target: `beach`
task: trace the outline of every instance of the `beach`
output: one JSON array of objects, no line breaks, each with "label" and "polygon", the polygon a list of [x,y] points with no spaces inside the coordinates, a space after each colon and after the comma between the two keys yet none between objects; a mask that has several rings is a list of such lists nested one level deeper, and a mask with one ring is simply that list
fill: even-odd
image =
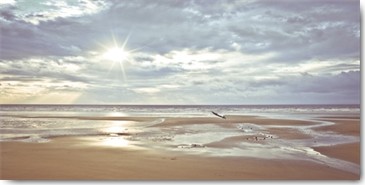
[{"label": "beach", "polygon": [[103,127],[102,132],[68,135],[51,136],[44,140],[37,140],[31,143],[27,137],[0,141],[1,153],[1,179],[14,180],[36,179],[59,180],[278,180],[360,180],[360,116],[336,115],[323,116],[313,115],[298,119],[292,118],[249,115],[226,115],[226,120],[213,115],[203,116],[181,116],[176,117],[136,116],[48,116],[41,115],[35,116],[22,116],[22,119],[43,119],[50,120],[55,119],[89,121],[107,121],[109,127]]}]

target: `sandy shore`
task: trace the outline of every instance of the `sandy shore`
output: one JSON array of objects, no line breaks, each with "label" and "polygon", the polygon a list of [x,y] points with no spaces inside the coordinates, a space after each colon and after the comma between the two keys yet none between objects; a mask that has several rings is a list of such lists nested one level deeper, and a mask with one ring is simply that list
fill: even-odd
[{"label": "sandy shore", "polygon": [[[332,146],[319,147],[315,147],[314,149],[319,152],[326,155],[345,160],[360,164],[360,142],[356,142],[354,143],[344,144]],[[352,135],[358,137],[360,137],[360,130],[361,130],[360,126],[359,117],[352,117],[348,118],[344,117],[334,117],[330,118],[323,118],[319,120],[330,121],[335,123],[337,123],[333,125],[320,127],[315,130],[326,131],[330,131],[346,135]]]},{"label": "sandy shore", "polygon": [[[77,179],[88,180],[102,179],[123,180],[248,180],[255,179],[260,180],[283,179],[305,180],[320,179],[349,179],[356,180],[360,179],[360,174],[340,169],[314,160],[304,160],[282,157],[272,158],[264,157],[228,156],[197,154],[179,150],[166,150],[162,148],[173,144],[168,143],[158,148],[147,146],[161,143],[161,141],[151,141],[138,145],[129,145],[117,147],[101,144],[105,136],[72,136],[52,138],[50,142],[42,143],[10,142],[1,142],[1,168],[0,179],[62,179],[73,180]],[[204,147],[217,149],[224,148],[233,149],[243,142],[248,145],[255,144],[264,146],[279,139],[293,141],[310,138],[311,135],[285,126],[292,126],[315,125],[316,121],[287,120],[253,117],[231,116],[226,120],[218,119],[213,117],[203,118],[167,118],[164,122],[151,126],[163,130],[189,124],[214,124],[220,127],[230,129],[236,122],[247,122],[267,126],[265,133],[276,136],[270,140],[251,140],[256,135],[227,137],[218,141],[206,143]],[[335,162],[338,158],[346,164],[360,165],[360,141],[350,143],[320,147],[312,147],[316,151]],[[360,137],[360,119],[336,118],[322,118],[328,121],[333,121],[333,125],[317,127],[312,130],[324,131]],[[146,118],[135,118],[142,120],[150,120]],[[139,142],[146,142],[141,138]],[[136,120],[131,117],[127,120]],[[273,125],[278,127],[269,127]]]}]

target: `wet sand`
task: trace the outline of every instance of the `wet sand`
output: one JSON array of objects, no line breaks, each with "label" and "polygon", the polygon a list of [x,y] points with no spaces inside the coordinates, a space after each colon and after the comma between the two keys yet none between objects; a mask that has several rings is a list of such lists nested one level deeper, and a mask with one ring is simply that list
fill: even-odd
[{"label": "wet sand", "polygon": [[[332,146],[318,147],[314,147],[315,150],[323,154],[333,157],[353,162],[354,163],[360,164],[360,142],[354,142],[356,143],[343,144]],[[320,127],[315,130],[325,131],[329,131],[341,134],[348,135],[352,135],[358,137],[360,137],[360,132],[361,128],[360,127],[359,118],[357,117],[334,117],[330,118],[323,118],[319,120],[330,121],[335,123],[337,123],[333,125]]]},{"label": "wet sand", "polygon": [[[315,125],[317,121],[289,120],[273,119],[250,116],[228,116],[226,120],[213,117],[189,118],[166,118],[164,122],[149,126],[159,132],[174,131],[179,128],[174,134],[182,133],[181,135],[163,140],[156,140],[150,139],[153,135],[143,136],[144,132],[131,133],[130,143],[122,146],[112,146],[104,143],[107,136],[74,136],[51,138],[50,143],[0,142],[1,152],[0,179],[17,179],[84,180],[250,180],[254,179],[259,180],[287,179],[302,180],[325,179],[330,180],[343,179],[359,180],[361,175],[356,171],[360,171],[360,140],[349,143],[327,146],[312,147],[313,149],[326,159],[339,160],[355,168],[355,172],[336,168],[315,158],[306,160],[302,159],[303,152],[297,154],[299,158],[295,158],[296,153],[281,157],[264,156],[269,154],[261,153],[256,157],[240,155],[220,155],[220,149],[233,150],[240,147],[244,149],[252,144],[262,147],[278,141],[299,141],[312,137],[309,132],[302,132],[294,126],[302,126]],[[203,150],[214,149],[216,155],[189,152],[200,148],[177,149],[175,140],[192,133],[198,135],[203,133],[189,130],[188,125],[214,125],[229,130],[237,127],[237,123],[251,123],[246,125],[238,125],[243,127],[247,127],[249,135],[233,135],[217,141],[205,143]],[[319,132],[331,132],[360,137],[360,119],[320,118],[335,124],[313,128]],[[267,126],[264,131],[259,130],[267,135],[255,135],[257,132],[249,132],[251,125]],[[152,120],[156,118],[132,118],[128,117],[127,120]],[[270,151],[276,149],[274,144],[272,148],[263,148],[263,151]],[[125,119],[120,117],[109,118],[117,121]],[[117,136],[109,136],[113,139]]]}]

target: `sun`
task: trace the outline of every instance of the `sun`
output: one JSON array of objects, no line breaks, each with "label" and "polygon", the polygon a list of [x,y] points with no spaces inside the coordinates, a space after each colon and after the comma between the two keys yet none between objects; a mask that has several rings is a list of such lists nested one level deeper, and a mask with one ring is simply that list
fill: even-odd
[{"label": "sun", "polygon": [[[124,82],[126,82],[127,79],[124,65],[129,65],[131,64],[130,60],[133,60],[134,51],[135,52],[141,49],[142,48],[133,49],[131,50],[127,49],[126,45],[127,45],[130,35],[131,34],[128,35],[124,41],[125,42],[119,43],[116,38],[113,33],[112,36],[112,43],[108,43],[110,45],[100,44],[104,50],[100,51],[98,56],[100,57],[101,61],[103,61],[106,65],[110,65],[109,69],[107,73],[108,75],[112,73],[117,75],[119,71]],[[120,70],[118,70],[118,65],[119,67]]]},{"label": "sun", "polygon": [[114,47],[109,49],[103,54],[103,58],[108,60],[115,61],[123,61],[127,59],[129,55],[129,52],[126,51],[122,48],[116,47]]},{"label": "sun", "polygon": [[123,46],[123,48],[116,46],[108,49],[107,48],[103,54],[102,52],[102,58],[107,61],[111,61],[112,63],[109,69],[108,74],[109,74],[114,67],[115,65],[119,65],[121,73],[124,82],[126,79],[126,74],[125,72],[123,63],[128,60],[128,58],[130,54],[130,52],[126,51]]}]

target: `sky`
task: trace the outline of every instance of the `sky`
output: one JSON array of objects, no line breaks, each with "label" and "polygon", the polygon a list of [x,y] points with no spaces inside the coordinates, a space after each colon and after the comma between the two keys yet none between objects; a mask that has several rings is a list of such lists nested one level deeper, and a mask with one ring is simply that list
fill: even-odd
[{"label": "sky", "polygon": [[67,0],[0,0],[0,103],[5,104],[197,104],[360,104],[361,94],[360,48],[360,2],[355,0],[195,0]]}]

